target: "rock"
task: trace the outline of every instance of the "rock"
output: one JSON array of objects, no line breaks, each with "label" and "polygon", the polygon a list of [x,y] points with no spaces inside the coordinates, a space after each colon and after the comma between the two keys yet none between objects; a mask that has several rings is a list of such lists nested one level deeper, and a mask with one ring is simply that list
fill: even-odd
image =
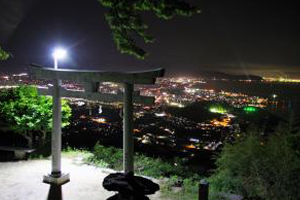
[{"label": "rock", "polygon": [[148,197],[144,196],[136,196],[132,197],[128,196],[123,196],[120,194],[116,194],[112,196],[107,199],[108,200],[150,200]]},{"label": "rock", "polygon": [[106,177],[105,178],[103,182],[103,186],[106,190],[111,191],[118,191],[120,196],[137,196],[142,197],[145,195],[153,194],[157,191],[159,190],[159,185],[148,179],[142,177],[136,176],[134,176],[132,172],[127,174],[121,173],[115,173],[111,174]]}]

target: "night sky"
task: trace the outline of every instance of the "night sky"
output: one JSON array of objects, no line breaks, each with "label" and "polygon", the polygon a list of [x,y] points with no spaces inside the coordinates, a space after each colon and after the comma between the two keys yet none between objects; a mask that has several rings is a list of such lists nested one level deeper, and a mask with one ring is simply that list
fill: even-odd
[{"label": "night sky", "polygon": [[[220,71],[238,74],[251,74],[280,77],[300,78],[300,28],[300,14],[298,10],[297,1],[291,0],[279,0],[275,1],[263,0],[219,0],[188,0],[191,4],[198,5],[202,13],[189,18],[177,17],[170,21],[159,20],[152,14],[145,14],[144,18],[150,27],[149,33],[157,39],[155,43],[147,45],[146,50],[151,54],[144,60],[139,60],[134,57],[119,53],[113,43],[110,30],[104,19],[105,9],[95,0],[0,0],[0,44],[15,56],[11,60],[0,62],[0,72],[24,72],[29,63],[36,63],[48,66],[53,66],[51,52],[55,46],[65,47],[68,51],[68,59],[59,64],[61,68],[88,69],[123,71],[139,70],[162,67],[166,68],[167,74],[190,75],[201,75],[201,71]],[[139,45],[144,46],[139,40]]]}]

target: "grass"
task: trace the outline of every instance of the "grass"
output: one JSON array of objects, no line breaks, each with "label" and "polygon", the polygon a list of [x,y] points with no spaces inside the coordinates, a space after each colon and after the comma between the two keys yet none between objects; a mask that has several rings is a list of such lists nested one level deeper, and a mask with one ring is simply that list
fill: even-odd
[{"label": "grass", "polygon": [[71,158],[80,157],[84,157],[86,158],[93,155],[92,154],[90,151],[83,149],[79,149],[68,147],[62,150],[62,156],[64,157]]}]

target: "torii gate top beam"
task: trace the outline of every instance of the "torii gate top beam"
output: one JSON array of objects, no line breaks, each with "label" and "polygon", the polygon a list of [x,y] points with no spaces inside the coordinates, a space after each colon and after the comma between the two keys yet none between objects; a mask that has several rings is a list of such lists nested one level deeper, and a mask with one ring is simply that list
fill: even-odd
[{"label": "torii gate top beam", "polygon": [[106,71],[88,70],[82,70],[60,69],[56,70],[52,68],[44,68],[40,66],[35,64],[31,64],[31,74],[34,78],[41,79],[46,79],[50,80],[55,79],[62,80],[66,80],[78,82],[113,82],[118,83],[141,84],[155,84],[156,77],[164,77],[165,69],[161,68],[155,70],[135,72],[110,72]]}]

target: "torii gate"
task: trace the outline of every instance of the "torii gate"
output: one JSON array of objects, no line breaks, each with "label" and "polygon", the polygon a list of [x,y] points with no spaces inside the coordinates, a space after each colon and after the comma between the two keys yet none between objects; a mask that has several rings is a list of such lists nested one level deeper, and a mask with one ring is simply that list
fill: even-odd
[{"label": "torii gate", "polygon": [[[133,128],[133,103],[150,105],[154,103],[154,97],[139,96],[139,92],[134,92],[134,84],[155,84],[156,78],[159,77],[163,77],[165,70],[161,68],[154,70],[135,72],[130,72],[126,73],[122,72],[95,71],[89,70],[74,70],[62,69],[44,68],[33,63],[30,67],[30,74],[33,78],[40,79],[53,80],[53,87],[50,89],[39,89],[39,94],[53,96],[53,113],[52,136],[51,144],[52,164],[51,174],[44,176],[43,182],[53,184],[61,185],[70,181],[70,175],[61,173],[61,97],[72,97],[93,100],[99,100],[103,102],[123,102],[123,169],[125,173],[134,172],[134,151]],[[124,84],[124,93],[116,94],[104,94],[98,92],[98,87],[100,82],[112,82]],[[65,90],[61,86],[61,80],[67,80],[85,84],[84,86],[85,92]]]}]

